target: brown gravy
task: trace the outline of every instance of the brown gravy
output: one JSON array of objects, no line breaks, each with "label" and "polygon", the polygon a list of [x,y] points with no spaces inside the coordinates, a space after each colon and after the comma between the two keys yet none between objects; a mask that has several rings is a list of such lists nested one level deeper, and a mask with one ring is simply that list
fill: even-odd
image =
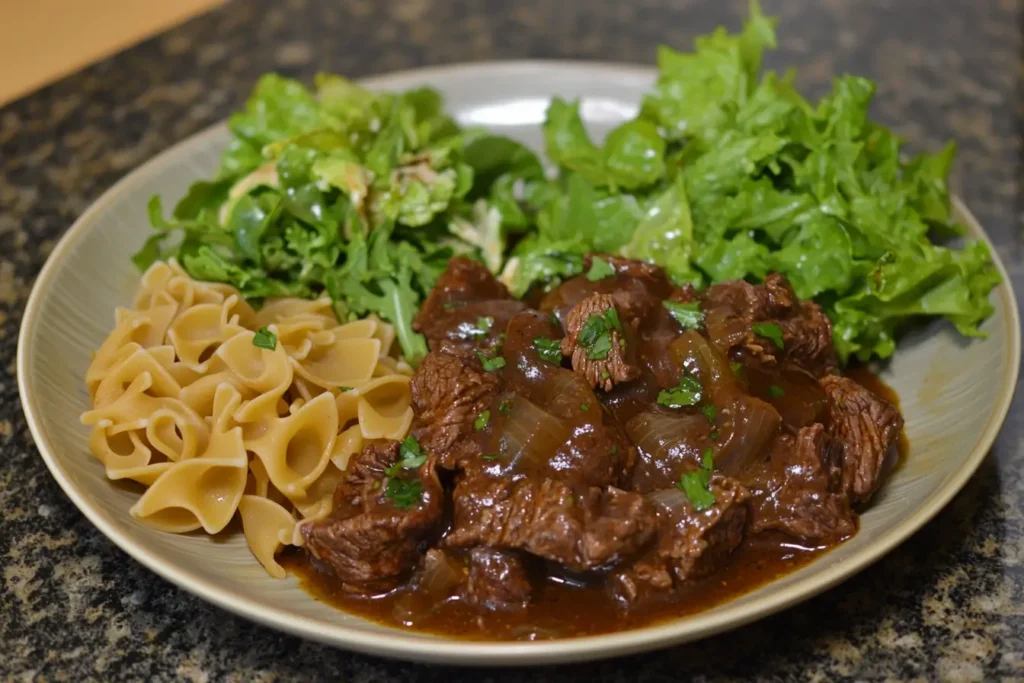
[{"label": "brown gravy", "polygon": [[[479,612],[453,600],[437,608],[429,615],[418,619],[413,627],[417,631],[470,640],[501,640],[516,641],[587,636],[633,629],[701,612],[738,597],[807,565],[836,546],[806,547],[782,537],[764,534],[744,540],[725,567],[706,579],[696,581],[659,604],[648,605],[642,609],[621,610],[600,583],[589,585],[570,585],[550,579],[539,585],[533,602],[523,611],[512,613],[494,613],[481,616]],[[387,626],[409,628],[395,612],[405,591],[399,589],[383,596],[359,597],[343,591],[309,562],[304,551],[294,550],[284,554],[278,561],[298,579],[303,589],[316,599],[346,612]],[[869,389],[898,406],[898,398],[894,391],[866,368],[853,368],[846,373]],[[898,442],[899,462],[904,460],[909,445],[904,433]]]},{"label": "brown gravy", "polygon": [[[632,629],[703,611],[753,590],[762,585],[802,567],[826,551],[755,538],[745,540],[734,554],[728,566],[707,579],[695,582],[666,602],[640,610],[621,611],[600,585],[572,586],[548,581],[539,586],[533,603],[521,612],[480,615],[478,611],[451,601],[416,623],[415,630],[470,640],[534,640],[585,636]],[[291,552],[280,559],[281,565],[299,578],[301,587],[316,599],[347,612],[387,626],[406,627],[395,616],[396,604],[402,594],[401,590],[376,598],[355,597],[338,589],[329,578],[319,572],[307,561],[304,552]]]}]

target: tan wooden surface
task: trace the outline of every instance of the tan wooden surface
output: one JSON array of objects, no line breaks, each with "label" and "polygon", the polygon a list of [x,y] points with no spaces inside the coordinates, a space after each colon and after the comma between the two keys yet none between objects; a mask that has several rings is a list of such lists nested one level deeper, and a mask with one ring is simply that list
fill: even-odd
[{"label": "tan wooden surface", "polygon": [[213,7],[224,0],[0,0],[0,101],[1,105]]}]

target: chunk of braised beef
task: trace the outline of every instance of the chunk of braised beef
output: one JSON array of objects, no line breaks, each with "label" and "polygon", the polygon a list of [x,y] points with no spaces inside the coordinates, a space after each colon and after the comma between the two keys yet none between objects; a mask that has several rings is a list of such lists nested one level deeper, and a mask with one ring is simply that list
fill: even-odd
[{"label": "chunk of braised beef", "polygon": [[[607,294],[613,297],[620,312],[626,321],[641,320],[662,306],[661,302],[672,295],[674,288],[661,268],[647,263],[610,256],[600,255],[613,269],[614,275],[593,282],[585,274],[570,279],[544,297],[540,305],[540,311],[557,316],[564,328],[570,310],[583,300],[595,294]],[[585,273],[589,271],[595,256],[588,255],[584,262]]]},{"label": "chunk of braised beef", "polygon": [[400,473],[404,483],[412,489],[407,498],[399,500],[389,488],[385,470],[399,459],[399,443],[391,442],[385,445],[372,444],[351,459],[348,472],[335,493],[335,507],[330,515],[301,527],[306,549],[316,565],[336,577],[346,591],[358,593],[378,593],[390,590],[406,579],[417,565],[430,538],[435,535],[442,515],[444,495],[432,461],[428,461],[417,471]]},{"label": "chunk of braised beef", "polygon": [[[615,385],[635,379],[639,374],[635,358],[635,340],[628,322],[624,323],[612,296],[607,294],[596,294],[579,302],[568,314],[566,321],[567,336],[562,340],[561,348],[563,355],[570,356],[573,369],[593,387],[611,391]],[[596,341],[587,338],[585,331],[591,325],[601,330]]]},{"label": "chunk of braised beef", "polygon": [[413,328],[417,331],[423,331],[441,316],[446,313],[473,302],[507,299],[512,298],[507,288],[491,274],[484,265],[477,261],[463,257],[453,257],[449,262],[445,271],[439,278],[423,303],[413,322]]},{"label": "chunk of braised beef", "polygon": [[656,516],[652,506],[638,494],[611,488],[583,487],[577,488],[556,480],[530,478],[514,481],[503,479],[472,478],[460,481],[453,494],[454,514],[452,528],[444,542],[450,547],[468,547],[483,546],[521,550],[542,558],[560,563],[575,571],[597,570],[614,566],[633,555],[651,539],[655,530]]},{"label": "chunk of braised beef", "polygon": [[465,595],[465,599],[472,605],[490,611],[500,611],[505,612],[522,610],[529,604],[532,593],[532,584],[522,557],[518,552],[484,547],[471,549],[469,556],[469,572]]},{"label": "chunk of braised beef", "polygon": [[[836,373],[838,365],[832,341],[831,323],[818,305],[810,301],[799,301],[782,275],[772,272],[761,285],[754,285],[741,280],[726,282],[709,287],[704,294],[702,305],[708,335],[713,343],[725,352],[740,348],[748,360],[772,367],[785,357],[817,376]],[[762,332],[776,324],[784,345],[780,348],[770,335]],[[758,325],[765,325],[760,335],[756,329]]]},{"label": "chunk of braised beef", "polygon": [[715,503],[707,509],[696,510],[681,491],[671,489],[648,496],[652,500],[658,500],[658,532],[655,546],[630,566],[609,576],[608,587],[615,599],[626,608],[661,597],[689,581],[707,576],[721,568],[743,539],[749,516],[748,491],[734,479],[715,473],[709,481],[709,490],[715,495]]},{"label": "chunk of braised beef", "polygon": [[777,438],[767,456],[743,475],[742,480],[751,493],[751,532],[778,531],[801,540],[835,542],[852,534],[856,529],[855,519],[842,486],[843,445],[829,435],[823,425],[815,424],[799,430],[795,436],[782,435]]},{"label": "chunk of braised beef", "polygon": [[880,485],[882,474],[895,458],[895,449],[904,421],[896,407],[853,380],[842,376],[826,376],[819,380],[828,398],[829,432],[842,446],[842,485],[852,503],[857,504],[868,501]]},{"label": "chunk of braised beef", "polygon": [[501,387],[499,375],[484,370],[478,358],[471,354],[458,355],[446,352],[431,352],[423,360],[410,382],[414,417],[412,432],[424,450],[438,458],[439,465],[446,469],[458,469],[461,461],[479,457],[482,451],[480,436],[474,428],[474,421],[492,405]]},{"label": "chunk of braised beef", "polygon": [[463,306],[440,312],[433,319],[420,321],[418,330],[425,336],[432,351],[444,350],[450,352],[454,349],[469,351],[479,350],[490,356],[498,353],[502,345],[503,334],[512,318],[526,309],[526,305],[522,302],[514,299],[496,299],[471,302]]}]

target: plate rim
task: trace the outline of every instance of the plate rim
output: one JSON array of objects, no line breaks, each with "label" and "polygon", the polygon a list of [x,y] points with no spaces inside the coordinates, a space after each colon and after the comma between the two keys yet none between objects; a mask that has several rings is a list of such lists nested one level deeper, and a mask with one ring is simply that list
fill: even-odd
[{"label": "plate rim", "polygon": [[[54,454],[56,449],[43,427],[41,409],[33,393],[32,364],[28,343],[35,334],[43,295],[70,249],[101,222],[94,220],[112,202],[191,146],[222,133],[227,121],[220,121],[180,140],[125,175],[100,195],[68,228],[48,256],[33,285],[22,316],[16,356],[17,380],[22,408],[35,445],[57,483],[88,521],[125,553],[162,578],[216,606],[263,625],[298,636],[355,651],[406,660],[464,665],[497,664],[535,665],[596,660],[659,648],[705,638],[756,621],[824,592],[876,562],[934,518],[967,483],[991,449],[1013,402],[1021,359],[1021,325],[1016,296],[1008,271],[984,229],[958,197],[952,194],[952,204],[974,238],[985,241],[1001,279],[1004,297],[999,297],[1010,331],[1010,366],[996,404],[972,452],[960,468],[913,513],[883,533],[877,541],[846,560],[827,566],[800,582],[746,605],[726,605],[714,616],[699,613],[627,631],[549,641],[519,643],[462,640],[395,630],[387,633],[365,631],[339,624],[325,625],[319,620],[257,603],[191,573],[190,569],[166,560],[123,532],[74,485]],[[512,60],[452,64],[405,70],[359,79],[358,83],[372,89],[407,87],[435,78],[452,78],[498,72],[527,74],[555,69],[630,79],[654,79],[654,67],[624,63],[571,60]]]}]

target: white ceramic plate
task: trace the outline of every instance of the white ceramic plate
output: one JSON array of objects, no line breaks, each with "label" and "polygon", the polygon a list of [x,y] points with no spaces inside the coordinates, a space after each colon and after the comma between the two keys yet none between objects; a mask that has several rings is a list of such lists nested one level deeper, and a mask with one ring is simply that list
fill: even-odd
[{"label": "white ceramic plate", "polygon": [[[138,493],[107,482],[101,464],[89,454],[79,416],[89,401],[82,381],[91,354],[112,327],[114,306],[128,305],[140,278],[128,259],[149,234],[145,208],[149,196],[160,192],[171,205],[194,179],[211,175],[229,135],[225,125],[219,125],[198,134],[151,160],[108,191],[76,222],[53,251],[29,299],[19,340],[18,379],[27,419],[42,457],[65,492],[98,529],[134,558],[167,579],[217,605],[274,628],[354,650],[416,660],[468,664],[536,664],[604,658],[694,640],[755,620],[819,593],[872,563],[931,519],[967,481],[989,449],[1008,410],[1019,369],[1020,325],[1013,293],[1007,284],[994,290],[995,313],[984,325],[988,340],[968,342],[939,322],[905,340],[882,376],[900,395],[911,451],[905,466],[897,471],[861,518],[861,531],[846,544],[784,578],[701,614],[621,633],[534,643],[470,642],[390,629],[335,610],[302,592],[294,579],[272,580],[250,554],[241,536],[225,539],[161,533],[138,524],[127,513]],[[519,62],[447,67],[406,72],[365,81],[369,88],[393,90],[429,85],[444,93],[450,111],[464,124],[482,125],[540,148],[540,127],[548,100],[554,95],[582,98],[582,115],[595,137],[635,114],[641,95],[653,84],[652,70],[627,66],[556,62]],[[960,217],[975,237],[986,239],[980,227],[959,204]]]}]

